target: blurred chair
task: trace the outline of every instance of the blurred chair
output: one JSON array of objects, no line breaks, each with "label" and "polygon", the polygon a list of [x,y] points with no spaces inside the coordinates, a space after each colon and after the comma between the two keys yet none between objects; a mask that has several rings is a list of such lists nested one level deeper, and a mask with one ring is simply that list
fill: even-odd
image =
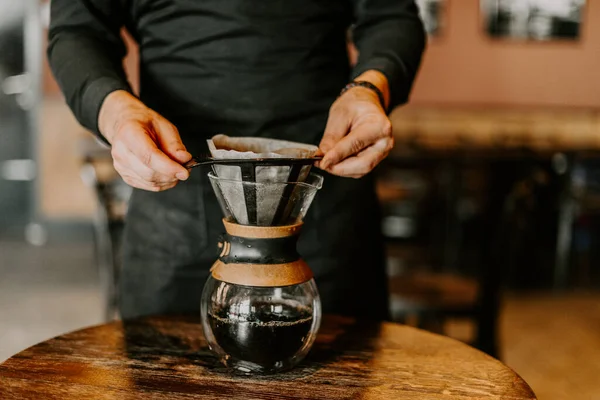
[{"label": "blurred chair", "polygon": [[106,321],[111,321],[118,317],[118,281],[121,268],[122,248],[121,244],[127,207],[132,190],[113,169],[110,151],[94,142],[87,140],[82,145],[83,161],[81,172],[82,179],[94,192],[96,200],[96,212],[94,218],[94,229],[95,253],[103,295],[105,299],[105,308],[104,313]]},{"label": "blurred chair", "polygon": [[595,267],[598,256],[596,243],[598,222],[600,221],[600,159],[595,154],[586,156],[563,156],[562,163],[555,163],[555,170],[561,177],[561,195],[559,200],[558,215],[557,249],[556,262],[554,273],[554,287],[558,290],[563,290],[571,285],[580,288],[588,289],[597,287],[599,283],[600,271]]},{"label": "blurred chair", "polygon": [[[475,346],[492,355],[498,354],[497,334],[501,289],[512,272],[515,282],[540,285],[543,278],[563,288],[572,272],[569,268],[573,257],[571,246],[589,253],[593,249],[590,230],[577,217],[583,203],[576,193],[578,175],[572,167],[572,158],[584,152],[599,152],[598,130],[600,123],[597,110],[583,109],[484,108],[412,107],[400,107],[391,115],[397,147],[387,161],[384,170],[440,170],[446,178],[438,182],[429,178],[429,186],[437,190],[420,200],[426,203],[426,209],[411,218],[400,213],[407,211],[406,203],[415,202],[409,195],[410,190],[396,190],[397,199],[383,199],[387,213],[383,227],[390,244],[392,307],[398,319],[414,313],[418,324],[441,332],[445,321],[455,315],[468,316],[477,326],[474,342]],[[460,194],[465,165],[478,167],[485,176],[484,189],[484,208],[473,218],[464,219],[464,194]],[[426,262],[402,261],[407,245],[413,246],[415,239],[426,256]],[[430,227],[428,238],[419,237],[418,228],[415,237],[394,237],[420,224]],[[481,255],[473,265],[465,265],[465,255],[456,251],[466,247],[476,248]],[[468,225],[480,227],[472,230],[469,246],[465,246]],[[549,178],[548,182],[540,182],[536,176],[541,169]],[[556,171],[548,174],[554,161]],[[555,183],[562,179],[562,191]]]},{"label": "blurred chair", "polygon": [[413,167],[395,165],[393,157],[383,164],[378,176],[378,195],[382,205],[384,214],[382,229],[387,243],[391,317],[397,322],[406,323],[440,334],[448,334],[449,323],[466,320],[474,326],[472,337],[463,340],[495,357],[498,357],[497,321],[499,314],[500,281],[487,271],[486,267],[480,267],[475,259],[475,267],[464,265],[465,256],[460,254],[463,244],[463,225],[476,216],[476,208],[464,195],[464,172],[459,165],[447,164],[442,161],[420,164],[417,159]]}]

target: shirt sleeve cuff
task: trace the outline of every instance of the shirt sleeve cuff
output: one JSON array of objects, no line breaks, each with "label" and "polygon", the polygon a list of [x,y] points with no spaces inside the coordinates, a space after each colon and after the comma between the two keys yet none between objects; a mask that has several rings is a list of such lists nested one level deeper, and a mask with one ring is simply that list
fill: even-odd
[{"label": "shirt sleeve cuff", "polygon": [[84,107],[82,115],[82,125],[90,128],[93,133],[97,136],[100,141],[108,145],[110,144],[100,132],[98,124],[98,119],[101,107],[104,101],[109,94],[118,90],[123,90],[132,93],[131,87],[127,83],[117,79],[105,77],[96,80],[87,86],[82,97],[82,103]]}]

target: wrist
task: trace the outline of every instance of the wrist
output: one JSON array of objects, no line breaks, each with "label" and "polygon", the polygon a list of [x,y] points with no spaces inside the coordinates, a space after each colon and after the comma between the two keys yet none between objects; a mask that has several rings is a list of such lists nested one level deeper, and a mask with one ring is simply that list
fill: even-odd
[{"label": "wrist", "polygon": [[123,90],[116,90],[107,95],[102,104],[98,117],[98,127],[100,132],[107,140],[111,145],[119,122],[122,114],[126,109],[131,107],[132,102],[140,102],[137,98],[128,92]]},{"label": "wrist", "polygon": [[363,92],[373,99],[373,102],[379,104],[382,109],[386,110],[386,105],[385,100],[381,91],[374,85],[369,82],[365,81],[360,81],[356,80],[349,83],[344,87],[340,93],[340,97],[345,93],[350,90],[359,91]]},{"label": "wrist", "polygon": [[382,73],[376,70],[368,70],[355,78],[353,82],[367,82],[377,88],[377,90],[372,90],[381,98],[382,106],[386,111],[388,109],[390,101],[390,92],[388,80],[386,76]]}]

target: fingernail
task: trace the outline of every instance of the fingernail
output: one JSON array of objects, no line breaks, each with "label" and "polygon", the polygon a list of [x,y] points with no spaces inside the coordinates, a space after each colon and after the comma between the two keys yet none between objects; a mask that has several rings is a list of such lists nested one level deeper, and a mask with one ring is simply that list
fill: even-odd
[{"label": "fingernail", "polygon": [[184,161],[186,161],[192,158],[192,156],[188,151],[184,150],[179,150],[176,152],[177,158],[178,158]]},{"label": "fingernail", "polygon": [[184,181],[188,179],[189,175],[189,173],[184,172],[180,172],[176,174],[176,176],[179,180]]}]

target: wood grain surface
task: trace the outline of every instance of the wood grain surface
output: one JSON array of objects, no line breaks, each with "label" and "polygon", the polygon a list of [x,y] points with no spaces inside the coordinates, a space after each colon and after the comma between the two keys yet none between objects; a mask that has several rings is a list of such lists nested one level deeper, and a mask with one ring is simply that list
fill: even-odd
[{"label": "wood grain surface", "polygon": [[290,372],[270,376],[248,377],[230,373],[222,368],[206,347],[199,321],[191,318],[155,317],[98,326],[67,334],[36,345],[14,356],[0,366],[0,399],[54,399],[59,400],[82,399],[245,399],[418,399],[422,400],[453,399],[465,400],[478,399],[536,399],[532,390],[516,373],[498,361],[457,341],[401,325],[386,323],[373,323],[337,317],[325,317],[315,346],[304,363]]}]

